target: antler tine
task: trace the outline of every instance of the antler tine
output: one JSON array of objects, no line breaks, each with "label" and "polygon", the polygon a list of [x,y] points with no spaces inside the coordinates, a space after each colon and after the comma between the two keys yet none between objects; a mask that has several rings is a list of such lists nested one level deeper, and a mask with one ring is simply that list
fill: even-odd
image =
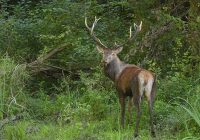
[{"label": "antler tine", "polygon": [[[132,36],[132,26],[130,26],[129,33],[129,38],[133,37]],[[134,24],[135,24],[135,23],[134,22]]]},{"label": "antler tine", "polygon": [[95,25],[96,27],[97,22],[101,19],[99,18],[97,19],[95,15],[95,20],[92,26],[91,33],[92,35]]},{"label": "antler tine", "polygon": [[136,32],[140,32],[142,27],[142,22],[141,20],[140,25],[138,25],[134,23],[134,27],[136,31]]},{"label": "antler tine", "polygon": [[87,23],[87,17],[85,17],[85,24],[86,28],[90,31],[90,28]]},{"label": "antler tine", "polygon": [[85,17],[85,25],[93,39],[95,39],[93,40],[97,42],[96,43],[102,47],[107,48],[100,40],[100,39],[97,38],[94,32],[94,29],[97,23],[100,19],[101,18],[96,18],[96,17],[95,15],[95,20],[92,25],[92,27],[89,27],[87,23],[87,17]]},{"label": "antler tine", "polygon": [[119,45],[115,43],[116,48],[117,47],[121,47],[133,40],[136,36],[138,32],[140,32],[142,28],[142,22],[141,20],[140,25],[138,25],[134,23],[134,27],[135,31],[133,36],[132,30],[132,26],[130,26],[129,33],[129,37],[127,41],[124,41],[126,42],[122,44],[120,45]]}]

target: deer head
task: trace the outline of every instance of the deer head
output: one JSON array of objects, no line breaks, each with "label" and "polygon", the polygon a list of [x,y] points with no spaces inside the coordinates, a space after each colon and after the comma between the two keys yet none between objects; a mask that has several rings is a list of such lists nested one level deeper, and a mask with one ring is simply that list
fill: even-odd
[{"label": "deer head", "polygon": [[97,38],[94,32],[94,29],[97,24],[97,23],[100,19],[101,18],[96,18],[96,17],[95,15],[95,20],[90,28],[87,23],[87,16],[85,19],[85,25],[87,28],[94,41],[96,42],[97,46],[96,46],[98,51],[101,53],[102,53],[103,57],[102,61],[104,64],[108,64],[112,61],[118,58],[117,54],[121,52],[123,48],[124,45],[130,42],[136,37],[137,33],[141,31],[142,26],[142,22],[141,20],[140,25],[136,25],[134,22],[134,26],[135,32],[133,36],[132,31],[132,25],[130,28],[128,41],[127,39],[123,44],[119,44],[115,43],[114,44],[112,48],[109,48],[100,41],[101,40]]}]

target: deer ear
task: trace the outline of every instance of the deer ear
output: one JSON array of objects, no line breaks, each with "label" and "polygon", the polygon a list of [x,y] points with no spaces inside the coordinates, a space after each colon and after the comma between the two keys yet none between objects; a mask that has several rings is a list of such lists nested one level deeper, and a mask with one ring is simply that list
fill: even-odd
[{"label": "deer ear", "polygon": [[104,51],[105,50],[101,47],[97,45],[96,47],[99,52],[99,53],[103,53]]},{"label": "deer ear", "polygon": [[123,48],[124,47],[119,47],[117,48],[113,51],[117,54],[121,52]]}]

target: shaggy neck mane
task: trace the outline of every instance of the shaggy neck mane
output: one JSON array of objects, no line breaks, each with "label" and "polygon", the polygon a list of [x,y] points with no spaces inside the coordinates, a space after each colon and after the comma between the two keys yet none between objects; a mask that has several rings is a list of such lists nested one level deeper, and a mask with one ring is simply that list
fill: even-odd
[{"label": "shaggy neck mane", "polygon": [[107,77],[108,76],[112,81],[116,81],[118,76],[119,76],[123,69],[125,65],[125,63],[121,61],[120,60],[119,58],[115,58],[115,59],[111,61],[111,62],[106,65],[104,65],[104,71]]}]

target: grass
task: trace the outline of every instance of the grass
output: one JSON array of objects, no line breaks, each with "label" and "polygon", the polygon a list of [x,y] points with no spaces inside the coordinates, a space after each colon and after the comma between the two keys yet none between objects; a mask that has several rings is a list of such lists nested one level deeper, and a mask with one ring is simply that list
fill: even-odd
[{"label": "grass", "polygon": [[[182,98],[177,98],[183,103],[175,103],[179,108],[180,110],[178,112],[182,111],[181,121],[184,122],[186,131],[188,136],[182,139],[186,140],[191,139],[196,139],[194,140],[200,139],[200,111],[199,106],[200,100],[199,95],[195,95],[192,100],[190,98],[190,101]],[[196,137],[197,135],[199,137]],[[196,136],[194,136],[195,134]]]},{"label": "grass", "polygon": [[[37,99],[31,98],[30,103],[32,106],[31,110],[35,110],[37,114],[42,114],[38,116],[32,116],[26,117],[22,120],[16,122],[12,122],[6,125],[3,130],[3,140],[127,140],[132,139],[134,127],[134,124],[129,126],[127,122],[124,130],[120,130],[119,119],[119,104],[114,105],[111,112],[106,112],[105,109],[106,114],[102,116],[104,118],[96,118],[96,114],[93,113],[95,110],[88,106],[94,105],[94,102],[87,102],[86,105],[82,105],[82,102],[89,98],[87,98],[82,96],[77,99],[73,105],[70,101],[74,99],[74,97],[66,95],[60,95],[53,103],[51,99],[35,98]],[[164,119],[157,122],[157,127],[161,123],[162,129],[157,128],[156,131],[157,137],[153,138],[150,136],[148,118],[147,108],[145,108],[146,104],[145,101],[143,107],[143,112],[141,120],[140,129],[140,136],[136,139],[149,140],[153,139],[158,140],[174,140],[186,138],[189,138],[187,131],[178,131],[173,134],[167,125],[161,121],[167,121],[167,118],[162,118]],[[104,101],[99,97],[95,96],[98,104],[102,104]],[[37,103],[41,110],[36,109],[33,103]],[[46,108],[42,106],[49,106],[49,109],[44,109]],[[164,112],[159,112],[156,115],[162,114]],[[53,115],[56,112],[58,112],[57,116]],[[86,94],[90,97],[92,93]],[[161,105],[160,100],[157,105]],[[54,108],[50,107],[54,104]],[[135,113],[133,118],[135,121]],[[170,124],[168,121],[167,124]],[[164,103],[161,104],[164,105]]]},{"label": "grass", "polygon": [[[10,124],[5,127],[4,130],[4,139],[7,140],[29,140],[27,139],[36,140],[128,140],[132,138],[133,131],[133,127],[128,128],[124,130],[114,130],[111,128],[106,128],[107,126],[103,123],[105,122],[91,122],[87,125],[83,123],[79,122],[74,123],[70,124],[62,125],[55,124],[51,122],[46,123],[42,122],[27,120],[29,121],[23,120],[25,121],[20,121],[14,124]],[[168,140],[181,138],[181,134],[173,136],[168,132],[160,131],[162,132],[157,132],[157,137],[153,138],[158,140],[161,139]],[[150,140],[152,139],[149,133],[148,129],[143,129],[140,131],[140,135],[138,139],[146,140]],[[104,129],[100,129],[103,125]]]},{"label": "grass", "polygon": [[[35,111],[30,113],[42,114],[38,116],[32,116],[26,117],[22,120],[15,122],[7,124],[2,131],[3,136],[3,140],[42,140],[127,140],[131,139],[133,135],[134,125],[128,125],[126,122],[126,126],[124,130],[120,130],[119,119],[119,105],[117,104],[113,107],[117,109],[115,109],[110,112],[108,112],[102,116],[104,118],[96,118],[96,114],[90,112],[95,111],[90,107],[86,106],[91,106],[88,101],[87,105],[83,105],[77,100],[74,107],[74,104],[69,104],[69,100],[67,95],[56,99],[53,103],[51,100],[35,99],[30,100],[32,105],[33,105],[31,109]],[[157,136],[154,140],[165,140],[194,139],[199,138],[195,136],[197,135],[188,134],[187,130],[183,128],[179,130],[173,130],[179,122],[176,121],[172,118],[175,117],[175,112],[173,112],[171,120],[169,114],[160,119],[156,123],[156,132]],[[143,108],[143,112],[141,120],[140,129],[140,135],[138,139],[147,140],[153,139],[150,135],[148,123],[148,115],[147,110],[144,102]],[[167,113],[165,111],[161,111],[160,105],[163,104],[163,109],[166,108],[166,104],[162,103],[159,101],[157,106],[159,106],[159,112],[155,112],[155,116]],[[41,109],[37,110],[33,104],[35,101]],[[58,109],[61,101],[63,104],[63,108]],[[50,106],[48,109],[43,108],[43,106]],[[135,113],[133,118],[135,121]],[[160,124],[162,128],[158,128]],[[55,112],[58,113],[55,117]],[[70,97],[73,98],[73,96]]]},{"label": "grass", "polygon": [[25,69],[25,65],[18,65],[8,56],[6,55],[0,59],[0,102],[0,108],[1,112],[0,114],[0,118],[3,118],[3,116],[8,116],[19,111],[24,109],[23,103],[24,105],[25,103],[25,97],[24,99],[25,92],[24,87],[25,89],[25,79],[28,79],[28,75]]}]

